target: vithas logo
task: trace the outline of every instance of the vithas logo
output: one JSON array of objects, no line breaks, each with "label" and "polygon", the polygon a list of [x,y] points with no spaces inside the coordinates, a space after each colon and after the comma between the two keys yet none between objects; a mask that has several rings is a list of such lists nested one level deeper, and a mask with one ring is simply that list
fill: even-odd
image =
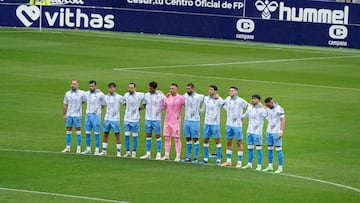
[{"label": "vithas logo", "polygon": [[[51,12],[48,11],[44,12],[45,16],[45,20],[46,20],[49,27],[53,27],[57,25],[57,26],[62,27],[67,27],[71,28],[80,27],[89,28],[102,29],[100,28],[110,29],[114,28],[115,24],[114,19],[115,19],[114,15],[110,14],[103,16],[101,14],[95,13],[88,14],[83,12],[80,8],[75,9],[75,12],[71,11],[74,9],[66,8],[60,8],[59,11]],[[21,5],[16,9],[16,14],[18,18],[23,24],[24,26],[29,27],[36,21],[40,18],[41,12],[40,14],[40,9],[36,6],[32,5],[28,6],[26,5]]]}]

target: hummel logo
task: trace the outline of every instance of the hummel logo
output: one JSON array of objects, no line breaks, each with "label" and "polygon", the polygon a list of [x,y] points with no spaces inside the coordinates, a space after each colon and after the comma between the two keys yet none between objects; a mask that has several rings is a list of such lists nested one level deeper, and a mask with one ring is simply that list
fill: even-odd
[{"label": "hummel logo", "polygon": [[279,5],[278,4],[276,1],[269,2],[269,0],[261,1],[263,0],[257,0],[255,3],[256,9],[262,12],[262,19],[270,19],[271,17],[271,12],[272,12],[276,11]]}]

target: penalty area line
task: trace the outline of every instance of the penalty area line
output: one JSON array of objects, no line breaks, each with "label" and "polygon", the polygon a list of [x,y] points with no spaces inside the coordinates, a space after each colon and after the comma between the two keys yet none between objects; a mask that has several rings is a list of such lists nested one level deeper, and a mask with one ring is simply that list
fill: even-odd
[{"label": "penalty area line", "polygon": [[58,193],[46,192],[30,190],[20,189],[8,188],[0,187],[0,191],[6,191],[22,193],[28,193],[40,195],[54,196],[61,197],[69,198],[74,199],[79,199],[95,201],[107,202],[116,203],[129,203],[127,202],[122,201],[114,200],[99,198],[91,197],[74,195],[62,194]]},{"label": "penalty area line", "polygon": [[133,67],[113,68],[114,71],[116,71],[135,70],[140,69],[165,69],[176,68],[197,67],[201,67],[220,66],[239,65],[246,64],[250,64],[271,63],[289,62],[300,61],[307,61],[318,60],[331,59],[352,58],[360,57],[360,55],[348,55],[344,56],[331,56],[317,57],[299,58],[279,59],[264,60],[246,61],[229,62],[219,63],[196,64],[173,65],[165,66],[145,66]]},{"label": "penalty area line", "polygon": [[[19,192],[24,192],[38,194],[57,196],[72,198],[83,199],[98,201],[108,202],[123,203],[127,203],[127,202],[115,200],[111,200],[98,198],[79,196],[62,194],[54,193],[43,192],[26,190],[17,189],[5,188],[1,188],[0,186],[0,190]],[[280,175],[297,179],[308,180],[306,181],[316,182],[341,188],[354,191],[360,193],[360,189],[354,187],[336,183],[325,180],[324,180],[308,177],[283,173]],[[15,149],[0,149],[0,151],[16,152],[31,153],[37,153],[56,154],[65,154],[63,153],[50,151],[36,150]],[[273,174],[271,175],[275,175],[277,174]],[[264,172],[267,173],[268,175],[268,172]]]},{"label": "penalty area line", "polygon": [[317,88],[332,89],[345,90],[360,91],[360,89],[358,88],[332,86],[315,85],[309,84],[297,83],[281,82],[273,81],[253,80],[249,79],[233,78],[218,77],[212,76],[205,76],[193,75],[183,74],[169,73],[161,72],[149,71],[131,70],[127,69],[123,70],[119,69],[115,71],[119,71],[130,72],[141,73],[152,74],[161,75],[176,76],[193,78],[208,79],[212,79],[221,80],[246,82],[253,83],[260,83],[274,85],[282,85],[293,86],[308,87]]}]

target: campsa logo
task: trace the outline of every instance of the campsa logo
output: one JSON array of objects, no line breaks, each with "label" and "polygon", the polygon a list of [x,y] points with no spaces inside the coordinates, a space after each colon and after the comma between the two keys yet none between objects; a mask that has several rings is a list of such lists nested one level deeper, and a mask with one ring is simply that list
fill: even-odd
[{"label": "campsa logo", "polygon": [[271,19],[271,14],[278,10],[278,19],[284,21],[303,22],[307,22],[329,24],[342,24],[347,25],[349,22],[349,6],[345,5],[343,10],[329,9],[320,8],[322,9],[312,8],[303,8],[291,7],[285,6],[284,2],[277,3],[276,1],[260,0],[256,0],[255,5],[256,9],[261,12],[262,19]]},{"label": "campsa logo", "polygon": [[262,19],[270,19],[271,17],[271,12],[272,12],[276,11],[279,5],[278,4],[276,1],[271,1],[271,2],[267,0],[263,1],[261,0],[257,0],[255,3],[255,5],[258,11],[262,12],[261,15]]},{"label": "campsa logo", "polygon": [[[46,11],[44,12],[45,16],[45,19],[50,27],[56,26],[56,22],[59,27],[66,27],[71,28],[80,27],[89,28],[102,29],[100,28],[110,29],[114,28],[115,24],[114,19],[114,15],[110,14],[103,16],[101,14],[93,13],[89,14],[85,13],[84,14],[80,8],[76,8],[74,13],[73,10],[75,9],[66,8],[59,8],[59,11],[52,12]],[[39,7],[32,5],[29,6],[25,5],[19,5],[16,10],[16,14],[18,18],[23,24],[24,26],[29,27],[36,21],[40,18],[41,13]]]},{"label": "campsa logo", "polygon": [[51,5],[58,5],[73,4],[82,4],[80,5],[84,4],[83,0],[50,0]]}]

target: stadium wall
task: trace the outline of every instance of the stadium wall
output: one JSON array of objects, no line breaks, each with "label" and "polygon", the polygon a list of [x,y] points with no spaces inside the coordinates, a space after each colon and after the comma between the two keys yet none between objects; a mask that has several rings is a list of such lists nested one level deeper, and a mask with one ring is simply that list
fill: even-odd
[{"label": "stadium wall", "polygon": [[274,0],[147,0],[51,0],[51,6],[43,6],[41,15],[39,6],[29,5],[24,0],[0,0],[0,26],[7,27],[39,27],[41,16],[43,28],[88,29],[129,32],[160,34],[211,38],[289,44],[352,48],[360,49],[360,5],[348,3],[312,1]]}]

